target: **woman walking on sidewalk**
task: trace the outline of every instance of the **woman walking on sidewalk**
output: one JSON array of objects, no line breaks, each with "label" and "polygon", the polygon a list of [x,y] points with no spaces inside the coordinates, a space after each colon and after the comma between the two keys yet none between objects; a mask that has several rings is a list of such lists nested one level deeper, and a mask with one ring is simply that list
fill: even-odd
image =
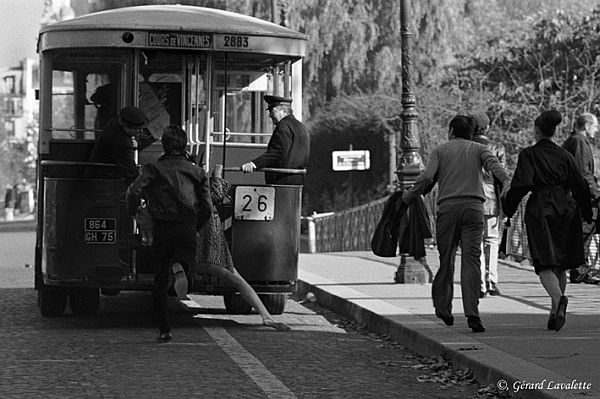
[{"label": "woman walking on sidewalk", "polygon": [[526,231],[534,269],[552,302],[550,315],[547,326],[549,330],[559,331],[565,323],[568,298],[564,295],[566,286],[566,270],[573,269],[585,264],[585,254],[581,219],[591,221],[592,215],[589,189],[571,154],[552,141],[557,125],[561,123],[562,117],[558,111],[550,110],[542,113],[534,122],[535,145],[525,148],[519,155],[517,167],[510,186],[503,190],[503,210],[509,218],[514,215],[522,198],[528,193],[532,193],[527,202],[525,214]]}]

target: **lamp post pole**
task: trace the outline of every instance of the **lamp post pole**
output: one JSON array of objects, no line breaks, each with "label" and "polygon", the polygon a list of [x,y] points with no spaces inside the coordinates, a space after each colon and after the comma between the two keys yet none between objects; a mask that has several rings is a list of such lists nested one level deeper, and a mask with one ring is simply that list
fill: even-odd
[{"label": "lamp post pole", "polygon": [[[401,117],[402,121],[400,145],[398,168],[396,172],[400,189],[404,190],[411,187],[422,170],[423,163],[419,152],[418,113],[415,106],[416,102],[415,96],[413,91],[411,43],[412,35],[410,19],[410,11],[409,0],[400,0],[401,24],[401,51],[402,73],[402,96],[401,100],[402,106]],[[425,271],[425,259],[417,260],[406,254],[400,254],[400,264],[396,272],[395,283],[423,283],[430,282],[431,275]]]}]

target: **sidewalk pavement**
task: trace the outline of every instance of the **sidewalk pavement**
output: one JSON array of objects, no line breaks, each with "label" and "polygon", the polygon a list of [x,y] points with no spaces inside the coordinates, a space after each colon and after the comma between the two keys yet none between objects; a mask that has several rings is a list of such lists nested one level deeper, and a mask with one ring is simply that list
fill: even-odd
[{"label": "sidewalk pavement", "polygon": [[[455,317],[454,326],[448,327],[434,315],[431,294],[431,284],[394,284],[394,275],[400,258],[380,258],[367,251],[309,254],[300,254],[298,270],[298,294],[314,293],[320,304],[367,326],[372,331],[387,334],[413,351],[425,355],[441,355],[458,368],[470,368],[480,384],[497,386],[511,397],[528,398],[600,398],[600,346],[598,342],[600,327],[600,285],[568,284],[566,294],[569,299],[567,322],[560,332],[548,331],[546,325],[550,309],[550,300],[534,272],[532,266],[501,260],[498,267],[500,296],[488,296],[480,300],[480,314],[487,331],[474,334],[467,325],[463,310],[459,280],[460,272],[460,254],[456,260],[453,312]],[[427,261],[434,274],[439,266],[437,250],[428,250]]]},{"label": "sidewalk pavement", "polygon": [[34,231],[36,228],[35,213],[21,213],[14,216],[14,220],[6,221],[4,216],[0,216],[0,232],[30,231]]}]

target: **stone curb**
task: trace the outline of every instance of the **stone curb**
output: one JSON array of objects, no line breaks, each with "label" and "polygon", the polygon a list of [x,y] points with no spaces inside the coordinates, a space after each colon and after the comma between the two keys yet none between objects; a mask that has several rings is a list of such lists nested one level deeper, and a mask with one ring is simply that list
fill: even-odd
[{"label": "stone curb", "polygon": [[0,232],[16,232],[35,231],[37,227],[37,224],[35,220],[16,220],[18,221],[4,222],[0,222]]},{"label": "stone curb", "polygon": [[550,370],[498,350],[452,328],[448,328],[387,303],[387,307],[392,307],[389,317],[369,308],[371,303],[383,301],[373,298],[347,299],[303,280],[298,280],[297,294],[303,297],[309,292],[314,293],[319,304],[363,325],[370,331],[381,334],[387,334],[393,339],[416,353],[427,356],[440,356],[451,363],[456,368],[463,369],[468,368],[481,385],[496,385],[503,379],[509,388],[509,397],[527,399],[558,399],[575,398],[575,395],[567,391],[555,391],[547,389],[528,389],[515,392],[510,388],[518,381],[564,381],[569,379]]}]

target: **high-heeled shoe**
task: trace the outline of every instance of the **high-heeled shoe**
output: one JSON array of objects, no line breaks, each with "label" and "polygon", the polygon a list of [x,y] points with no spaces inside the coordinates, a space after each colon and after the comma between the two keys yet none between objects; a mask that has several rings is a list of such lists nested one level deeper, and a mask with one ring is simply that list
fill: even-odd
[{"label": "high-heeled shoe", "polygon": [[547,329],[550,330],[555,330],[556,320],[556,315],[554,314],[550,314],[547,324]]},{"label": "high-heeled shoe", "polygon": [[564,325],[566,321],[566,310],[568,303],[568,298],[565,296],[561,296],[557,307],[555,325],[555,331],[558,332]]}]

